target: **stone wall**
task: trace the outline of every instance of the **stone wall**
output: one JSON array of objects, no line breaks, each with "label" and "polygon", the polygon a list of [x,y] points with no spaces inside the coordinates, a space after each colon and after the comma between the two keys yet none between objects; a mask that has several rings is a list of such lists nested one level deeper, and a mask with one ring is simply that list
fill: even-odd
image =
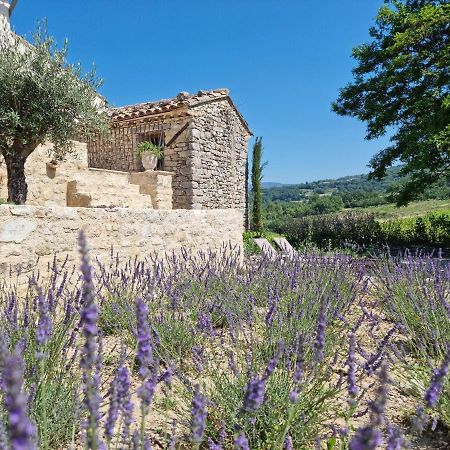
[{"label": "stone wall", "polygon": [[[49,170],[47,163],[52,160],[50,155],[52,146],[51,144],[45,144],[38,147],[28,158],[25,165],[25,170],[28,189],[27,203],[31,205],[54,206],[62,206],[66,205],[66,183],[71,180],[75,173],[87,170],[87,149],[86,144],[75,142],[73,154],[67,155],[66,160],[58,164],[54,171]],[[6,168],[0,155],[0,199],[7,200],[7,179]]]},{"label": "stone wall", "polygon": [[164,171],[153,171],[149,170],[144,172],[134,172],[129,174],[128,178],[128,182],[138,186],[139,192],[141,194],[150,196],[153,208],[161,210],[171,210],[172,208],[173,193],[172,188],[172,173]]},{"label": "stone wall", "polygon": [[192,179],[193,193],[190,206],[194,209],[233,208],[244,210],[246,206],[246,170],[249,133],[245,128],[235,110],[226,99],[202,104],[193,108],[194,115],[190,130],[192,136],[191,153],[192,169]]},{"label": "stone wall", "polygon": [[132,174],[125,172],[114,171],[95,169],[87,169],[73,174],[67,188],[67,206],[100,207],[118,207],[141,208],[153,208],[152,199],[150,195],[150,191],[144,193],[138,186],[129,183],[129,179]]},{"label": "stone wall", "polygon": [[9,33],[10,29],[9,16],[9,3],[3,0],[0,0],[0,37],[1,39],[3,33]]},{"label": "stone wall", "polygon": [[84,228],[92,250],[92,256],[105,260],[109,258],[111,246],[123,257],[145,257],[155,252],[160,255],[173,250],[178,251],[183,247],[195,251],[210,249],[218,249],[224,244],[229,242],[242,248],[242,212],[237,210],[211,210],[193,211],[183,210],[161,211],[148,209],[43,207],[0,205],[0,275],[7,276],[11,266],[14,271],[28,271],[38,268],[46,268],[56,252],[58,261],[63,261],[68,255],[69,263],[78,263],[77,236],[80,229]]},{"label": "stone wall", "polygon": [[[51,145],[47,144],[40,146],[31,154],[26,163],[26,175],[28,187],[27,205],[36,206],[118,207],[168,209],[172,209],[172,185],[171,181],[172,173],[161,171],[142,172],[132,173],[100,169],[88,168],[86,144],[75,142],[74,152],[56,166],[49,164]],[[7,183],[6,168],[0,158],[0,199],[7,200]],[[136,174],[139,178],[139,183],[132,177]]]}]

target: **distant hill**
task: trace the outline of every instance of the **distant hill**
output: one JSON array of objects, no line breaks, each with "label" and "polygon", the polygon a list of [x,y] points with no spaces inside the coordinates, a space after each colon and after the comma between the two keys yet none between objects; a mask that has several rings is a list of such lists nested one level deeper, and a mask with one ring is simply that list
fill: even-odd
[{"label": "distant hill", "polygon": [[284,183],[274,182],[262,182],[262,187],[265,189],[267,189],[275,187],[280,187],[285,185]]},{"label": "distant hill", "polygon": [[265,200],[276,201],[303,201],[313,194],[326,195],[330,195],[333,193],[351,193],[374,192],[384,194],[392,184],[400,181],[399,172],[402,166],[397,166],[392,168],[388,169],[387,177],[381,181],[373,180],[369,180],[367,174],[354,175],[342,177],[335,179],[327,179],[291,185],[278,185],[275,183],[263,183],[264,193]]}]

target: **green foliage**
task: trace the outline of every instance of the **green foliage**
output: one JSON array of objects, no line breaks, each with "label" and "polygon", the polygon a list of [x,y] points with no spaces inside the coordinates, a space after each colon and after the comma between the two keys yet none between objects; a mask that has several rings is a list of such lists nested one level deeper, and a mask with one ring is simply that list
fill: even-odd
[{"label": "green foliage", "polygon": [[373,213],[355,212],[345,212],[347,213],[310,216],[294,219],[286,219],[273,224],[273,229],[277,232],[285,235],[292,244],[299,247],[307,243],[313,243],[324,249],[342,247],[351,247],[365,249],[375,245],[399,247],[428,246],[444,248],[450,247],[450,213],[431,213],[421,217],[413,217],[392,219],[384,221],[378,221]]},{"label": "green foliage", "polygon": [[373,206],[377,206],[389,203],[389,201],[386,196],[378,192],[372,191],[367,192],[358,192],[354,193],[350,192],[344,192],[338,195],[341,197],[344,204],[345,208],[363,208]]},{"label": "green foliage", "polygon": [[270,202],[265,204],[264,213],[264,219],[267,224],[267,228],[275,231],[279,225],[279,224],[294,218],[298,218],[313,215],[327,214],[341,211],[343,208],[343,202],[340,196],[326,196],[312,195],[307,202]]},{"label": "green foliage", "polygon": [[390,245],[397,246],[403,246],[422,245],[438,247],[450,247],[450,213],[432,213],[423,217],[411,218],[404,218],[389,220],[380,223],[381,229],[381,235],[383,240]]},{"label": "green foliage", "polygon": [[450,213],[450,199],[446,200],[434,200],[418,201],[412,202],[406,206],[398,207],[394,204],[379,205],[375,207],[368,207],[360,210],[360,211],[369,212],[375,214],[376,218],[380,220],[413,217],[417,217],[425,215],[429,213]]},{"label": "green foliage", "polygon": [[275,231],[284,234],[291,244],[298,247],[307,243],[313,243],[324,249],[341,247],[346,246],[370,246],[379,242],[380,236],[380,226],[373,214],[361,213],[344,213],[340,214],[331,214],[305,217],[294,220],[288,220],[279,224],[274,227]]},{"label": "green foliage", "polygon": [[106,117],[95,104],[97,96],[96,91],[100,84],[93,71],[83,76],[81,66],[67,63],[67,41],[60,50],[55,45],[53,38],[49,37],[43,28],[39,27],[33,38],[33,47],[18,37],[0,42],[0,151],[5,160],[8,174],[8,185],[9,201],[16,203],[26,202],[27,189],[24,171],[25,161],[38,145],[48,140],[54,144],[53,151],[55,159],[62,159],[73,147],[72,139],[77,136],[85,136],[106,130]]},{"label": "green foliage", "polygon": [[162,159],[164,155],[164,147],[160,146],[157,145],[149,141],[146,141],[142,142],[137,145],[135,153],[138,158],[141,158],[144,153],[149,153],[155,156],[159,159]]},{"label": "green foliage", "polygon": [[448,69],[450,57],[450,6],[446,0],[388,0],[378,13],[375,25],[370,31],[373,42],[356,47],[352,53],[358,65],[353,69],[354,81],[340,91],[339,99],[333,104],[333,110],[339,114],[352,116],[367,122],[367,139],[378,138],[394,128],[395,132],[391,139],[392,145],[378,153],[371,161],[371,177],[382,178],[386,173],[386,169],[397,161],[404,163],[400,174],[411,176],[399,189],[395,197],[398,204],[405,204],[423,192],[432,182],[450,176],[450,73]]},{"label": "green foliage", "polygon": [[253,197],[251,221],[251,230],[261,234],[263,229],[262,216],[262,186],[263,170],[267,163],[262,163],[262,154],[263,150],[262,143],[262,137],[256,139],[253,149],[252,161],[251,180]]}]

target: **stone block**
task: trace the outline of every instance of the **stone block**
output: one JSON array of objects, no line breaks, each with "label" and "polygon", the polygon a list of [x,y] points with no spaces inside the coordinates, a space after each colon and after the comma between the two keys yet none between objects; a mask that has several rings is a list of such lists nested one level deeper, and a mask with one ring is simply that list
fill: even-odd
[{"label": "stone block", "polygon": [[18,218],[20,219],[11,219],[5,222],[0,225],[0,242],[5,243],[12,243],[19,244],[25,240],[36,230],[37,226],[36,222],[34,220],[24,219]]}]

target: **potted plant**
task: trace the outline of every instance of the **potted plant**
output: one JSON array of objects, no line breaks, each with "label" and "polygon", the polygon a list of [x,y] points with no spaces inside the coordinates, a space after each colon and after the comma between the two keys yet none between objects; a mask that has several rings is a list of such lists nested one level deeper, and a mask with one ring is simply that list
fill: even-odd
[{"label": "potted plant", "polygon": [[164,152],[164,147],[155,144],[149,141],[143,141],[137,145],[136,150],[136,156],[140,158],[143,166],[145,170],[156,170],[158,160],[162,159]]}]

